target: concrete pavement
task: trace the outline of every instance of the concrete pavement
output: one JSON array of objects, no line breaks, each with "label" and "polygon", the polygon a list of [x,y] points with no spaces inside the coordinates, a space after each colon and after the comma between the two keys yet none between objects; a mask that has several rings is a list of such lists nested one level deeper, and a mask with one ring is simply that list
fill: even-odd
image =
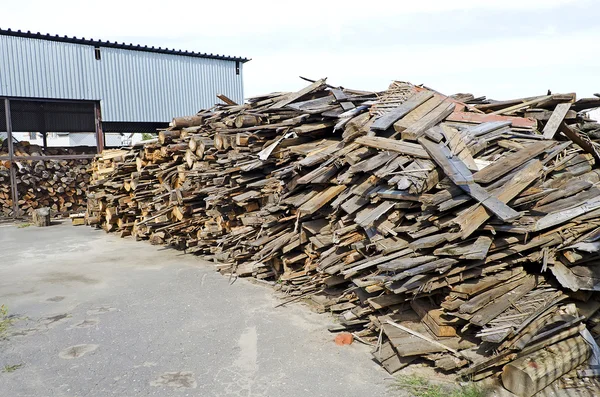
[{"label": "concrete pavement", "polygon": [[269,288],[240,279],[230,286],[227,278],[215,272],[212,264],[179,252],[115,236],[84,226],[74,227],[66,223],[45,228],[0,226],[0,304],[6,304],[10,313],[22,318],[13,325],[9,339],[0,342],[0,367],[24,364],[13,372],[0,372],[0,396],[20,397],[37,396],[289,396],[386,396],[389,392],[387,374],[370,360],[367,347],[359,344],[341,347],[333,344],[333,336],[326,329],[331,317],[314,313],[299,303],[274,309],[278,301]]}]

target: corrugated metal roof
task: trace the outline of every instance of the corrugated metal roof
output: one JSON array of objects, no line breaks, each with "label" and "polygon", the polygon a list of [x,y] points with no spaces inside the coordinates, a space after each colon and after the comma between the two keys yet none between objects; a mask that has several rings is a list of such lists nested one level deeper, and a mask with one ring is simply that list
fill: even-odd
[{"label": "corrugated metal roof", "polygon": [[203,108],[214,106],[217,94],[224,94],[238,103],[243,103],[243,62],[206,57],[188,57],[159,52],[130,50],[123,47],[100,47],[100,60],[96,59],[96,51],[94,45],[11,35],[0,35],[0,96],[101,101],[102,117],[105,122],[168,122],[173,117],[193,114]]},{"label": "corrugated metal roof", "polygon": [[37,33],[33,33],[29,31],[26,32],[19,30],[14,31],[10,29],[4,29],[0,28],[0,35],[4,35],[62,42],[78,44],[91,45],[97,47],[104,47],[124,49],[138,51],[161,53],[173,55],[179,55],[183,56],[225,60],[247,62],[251,60],[249,58],[208,53],[203,53],[158,47],[151,46],[151,47],[139,45],[105,41],[100,40],[72,37]]}]

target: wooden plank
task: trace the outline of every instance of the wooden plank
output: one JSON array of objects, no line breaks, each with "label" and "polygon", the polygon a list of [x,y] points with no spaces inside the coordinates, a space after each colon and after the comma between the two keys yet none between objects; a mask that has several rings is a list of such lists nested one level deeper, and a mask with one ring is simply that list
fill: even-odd
[{"label": "wooden plank", "polygon": [[442,132],[442,128],[438,125],[436,125],[424,131],[424,135],[431,140],[437,143],[441,142],[444,138],[444,136]]},{"label": "wooden plank", "polygon": [[[507,203],[522,192],[536,179],[540,177],[543,166],[541,162],[537,160],[533,160],[532,162],[521,170],[501,188],[494,192],[494,196],[503,203]],[[480,205],[476,205],[467,211],[458,216],[453,222],[461,226],[462,239],[465,239],[481,227],[492,215],[491,211]]]},{"label": "wooden plank", "polygon": [[480,104],[475,104],[474,107],[481,111],[491,111],[501,109],[510,106],[522,103],[526,101],[534,99],[539,98],[539,94],[538,96],[520,98],[516,98],[508,100],[498,101],[494,100],[490,101],[492,103]]},{"label": "wooden plank", "polygon": [[517,275],[522,277],[514,277],[505,282],[500,285],[496,285],[484,292],[478,294],[461,305],[459,309],[460,313],[467,314],[472,314],[480,310],[496,300],[502,298],[507,293],[523,284],[528,280],[532,280],[534,276],[529,276],[525,277],[525,273],[517,273]]},{"label": "wooden plank", "polygon": [[360,215],[356,216],[355,221],[357,224],[364,228],[366,228],[370,226],[378,219],[394,207],[395,203],[391,201],[384,201],[377,206],[377,207],[372,210]]},{"label": "wooden plank", "polygon": [[457,335],[456,328],[461,322],[460,318],[454,317],[445,318],[444,312],[431,303],[427,297],[423,299],[414,299],[410,301],[411,306],[416,313],[421,317],[421,321],[431,330],[436,337],[452,337]]},{"label": "wooden plank", "polygon": [[314,197],[309,200],[301,206],[298,210],[301,215],[308,215],[312,214],[321,208],[336,197],[339,194],[346,189],[346,185],[340,185],[338,186],[331,186],[321,192]]},{"label": "wooden plank", "polygon": [[376,193],[377,196],[381,198],[388,199],[419,202],[419,196],[417,195],[411,194],[404,190],[384,189],[386,190],[381,190]]},{"label": "wooden plank", "polygon": [[504,221],[509,221],[520,217],[520,213],[507,206],[507,205],[491,195],[484,189],[480,186],[472,182],[473,175],[463,162],[458,158],[453,156],[447,147],[442,144],[437,144],[425,138],[420,138],[419,142],[439,166],[443,169],[445,174],[457,185],[469,195],[478,201],[497,216]]},{"label": "wooden plank", "polygon": [[443,134],[450,149],[452,154],[458,156],[468,168],[472,171],[478,171],[478,168],[473,158],[472,154],[465,143],[462,134],[455,129],[443,123],[441,125],[442,134]]},{"label": "wooden plank", "polygon": [[396,108],[382,115],[382,116],[375,120],[371,127],[372,130],[386,130],[392,126],[395,122],[429,99],[433,97],[433,92],[429,91],[423,91],[416,93],[399,106]]},{"label": "wooden plank", "polygon": [[491,114],[484,114],[469,112],[454,112],[446,118],[446,121],[450,121],[466,123],[481,123],[499,121],[510,121],[513,127],[518,128],[524,128],[533,129],[537,127],[537,120],[529,118],[506,116],[502,116]]},{"label": "wooden plank", "polygon": [[[457,337],[444,340],[445,343],[438,342],[424,333],[415,331],[403,325],[387,320],[386,324],[403,331],[414,337],[415,337],[430,344],[429,352],[444,351],[448,351],[459,357],[465,357],[457,350],[472,344]],[[400,355],[414,355],[406,351],[404,352],[400,351],[399,346],[395,345],[394,341],[390,338],[394,346]],[[416,353],[414,354],[421,355],[426,352],[422,352]],[[386,330],[385,326],[383,330]],[[452,346],[448,345],[452,344]]]},{"label": "wooden plank", "polygon": [[443,271],[458,262],[457,260],[450,258],[442,258],[428,263],[411,268],[396,274],[389,279],[392,281],[396,281],[401,280],[405,278],[410,277],[417,275],[431,272],[436,271]]},{"label": "wooden plank", "polygon": [[226,96],[227,95],[222,94],[218,94],[217,97],[218,98],[228,105],[234,106],[238,105],[238,104]]},{"label": "wooden plank", "polygon": [[392,345],[389,341],[387,341],[383,343],[382,342],[381,346],[372,353],[374,359],[384,367],[388,373],[392,374],[405,367],[409,365],[413,361],[418,357],[413,356],[409,357],[402,357],[398,356]]},{"label": "wooden plank", "polygon": [[411,249],[403,249],[388,255],[383,255],[379,257],[375,258],[368,258],[362,261],[354,263],[352,267],[348,269],[342,271],[341,274],[345,275],[347,278],[355,274],[359,271],[375,266],[381,263],[389,262],[393,259],[402,257],[413,253],[414,251]]},{"label": "wooden plank", "polygon": [[444,97],[436,94],[434,96],[423,103],[414,109],[399,120],[394,123],[394,130],[398,133],[403,131],[411,125],[416,122],[422,118],[444,101]]},{"label": "wooden plank", "polygon": [[512,269],[500,272],[493,275],[474,280],[470,280],[458,285],[452,286],[452,292],[458,293],[467,297],[469,297],[489,289],[504,281],[521,274],[524,275],[522,266]]},{"label": "wooden plank", "polygon": [[538,220],[535,225],[534,231],[540,231],[566,222],[581,215],[585,214],[594,210],[600,208],[600,197],[596,197],[581,204],[573,208],[559,211],[555,213],[551,213]]},{"label": "wooden plank", "polygon": [[578,145],[584,150],[592,155],[596,161],[596,164],[600,164],[600,156],[592,144],[582,138],[578,133],[574,131],[563,121],[560,125],[559,129],[565,136]]},{"label": "wooden plank", "polygon": [[296,92],[288,94],[283,99],[276,103],[270,106],[271,109],[278,109],[282,108],[305,95],[324,87],[326,79],[320,79],[302,89]]},{"label": "wooden plank", "polygon": [[298,126],[292,128],[292,131],[300,135],[308,134],[312,132],[324,130],[332,127],[336,124],[332,121],[325,121],[325,122],[305,124]]},{"label": "wooden plank", "polygon": [[474,137],[479,137],[511,125],[512,121],[495,121],[485,122],[473,127],[472,127],[465,131],[468,134]]},{"label": "wooden plank", "polygon": [[424,255],[422,256],[414,257],[398,259],[385,263],[378,265],[378,270],[389,271],[397,271],[404,270],[438,259],[434,256],[428,256]]},{"label": "wooden plank", "polygon": [[379,310],[391,306],[400,304],[405,302],[406,300],[405,296],[394,294],[385,294],[380,296],[372,298],[368,298],[367,301],[374,309]]},{"label": "wooden plank", "polygon": [[[531,118],[541,121],[547,122],[550,118],[553,112],[549,110],[543,109],[529,109],[525,111],[524,117]],[[564,120],[569,120],[569,121],[577,119],[577,112],[574,110],[570,110],[565,114]]]},{"label": "wooden plank", "polygon": [[468,321],[478,326],[484,326],[499,315],[508,308],[515,302],[536,287],[538,283],[537,277],[530,276],[526,276],[523,283],[515,288],[507,292],[498,299],[475,313],[473,317]]},{"label": "wooden plank", "polygon": [[542,132],[544,139],[552,139],[558,130],[565,117],[571,106],[571,103],[558,103],[550,118],[546,124]]},{"label": "wooden plank", "polygon": [[596,187],[592,187],[587,190],[577,193],[571,195],[564,198],[545,205],[539,206],[534,207],[536,211],[547,213],[552,213],[574,207],[578,205],[586,202],[600,195],[600,190]]},{"label": "wooden plank", "polygon": [[476,200],[480,202],[485,208],[489,210],[502,220],[506,222],[519,218],[521,214],[511,208],[496,197],[492,195],[479,185],[474,183],[466,185],[459,185],[460,188]]},{"label": "wooden plank", "polygon": [[539,103],[552,98],[552,95],[546,95],[548,96],[543,96],[514,105],[509,107],[492,112],[489,114],[496,115],[500,115],[510,113]]},{"label": "wooden plank", "polygon": [[345,100],[349,98],[348,97],[343,91],[339,89],[334,88],[330,90],[333,94],[336,100],[337,100],[344,111],[347,111],[355,108],[355,105],[351,102]]},{"label": "wooden plank", "polygon": [[391,173],[402,167],[410,162],[412,160],[406,156],[398,156],[395,160],[391,161],[384,166],[374,171],[374,175],[379,178],[387,177]]},{"label": "wooden plank", "polygon": [[361,172],[366,172],[371,171],[384,165],[396,159],[400,155],[397,153],[381,152],[376,155],[370,158],[353,165],[350,168],[350,172],[354,173]]},{"label": "wooden plank", "polygon": [[424,138],[419,138],[418,142],[426,150],[429,155],[443,170],[446,175],[457,185],[465,185],[473,182],[473,175],[466,165],[458,158],[454,156],[446,146],[440,143],[435,143],[428,139]]},{"label": "wooden plank", "polygon": [[541,142],[533,144],[521,150],[507,155],[496,161],[492,164],[477,172],[472,176],[476,183],[489,183],[505,175],[510,171],[518,167],[549,149],[550,147],[554,146],[555,142]]},{"label": "wooden plank", "polygon": [[427,236],[423,237],[413,241],[414,242],[409,243],[409,248],[410,248],[416,251],[419,250],[431,248],[435,247],[448,241],[452,237],[453,233],[440,233],[435,235]]},{"label": "wooden plank", "polygon": [[426,159],[429,159],[430,157],[420,144],[395,140],[387,138],[362,136],[356,139],[355,142],[365,146],[382,150],[386,150],[408,155],[415,157]]},{"label": "wooden plank", "polygon": [[360,196],[358,195],[354,195],[348,199],[343,203],[342,202],[341,207],[346,213],[350,214],[354,213],[366,205],[371,201],[366,197]]},{"label": "wooden plank", "polygon": [[449,245],[439,248],[434,251],[434,255],[443,256],[455,256],[459,259],[481,260],[485,258],[492,243],[492,239],[487,236],[479,236],[475,242],[467,244],[463,243]]},{"label": "wooden plank", "polygon": [[442,121],[452,113],[455,107],[455,104],[451,102],[443,102],[422,118],[407,128],[402,133],[402,139],[415,140],[426,132],[425,131]]}]

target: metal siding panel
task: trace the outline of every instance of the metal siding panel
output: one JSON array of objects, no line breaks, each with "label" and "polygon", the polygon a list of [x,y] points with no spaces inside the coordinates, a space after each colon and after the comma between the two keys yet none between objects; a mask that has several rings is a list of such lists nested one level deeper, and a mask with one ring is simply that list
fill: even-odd
[{"label": "metal siding panel", "polygon": [[[103,121],[124,122],[168,122],[173,117],[193,114],[203,108],[210,108],[218,101],[215,95],[222,93],[239,103],[243,103],[243,77],[235,74],[235,61],[202,58],[101,47],[101,60],[95,60],[94,46],[19,37],[0,35],[0,96],[10,96],[66,99],[102,100]],[[239,63],[242,72],[243,63]]]}]

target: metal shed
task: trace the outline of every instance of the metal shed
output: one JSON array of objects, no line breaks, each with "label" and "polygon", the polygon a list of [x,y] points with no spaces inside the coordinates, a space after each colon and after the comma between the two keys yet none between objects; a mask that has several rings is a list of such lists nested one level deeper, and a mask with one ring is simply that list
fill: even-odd
[{"label": "metal shed", "polygon": [[[43,147],[47,147],[46,135],[51,132],[85,133],[94,133],[98,153],[104,148],[104,132],[155,132],[157,128],[165,128],[173,117],[191,115],[201,109],[211,107],[218,101],[217,96],[239,103],[243,103],[243,65],[248,58],[185,51],[97,40],[0,29],[0,131],[7,134],[9,156],[0,158],[11,164],[15,161],[36,160],[31,156],[23,159],[15,156],[13,148],[13,132],[38,132],[43,135]],[[43,159],[89,157],[91,155],[72,155],[68,156],[42,156]],[[15,209],[17,197],[12,165],[11,180]]]},{"label": "metal shed", "polygon": [[217,94],[222,94],[239,103],[243,102],[243,65],[248,58],[200,53],[81,38],[63,37],[0,29],[0,97],[99,102],[103,131],[152,131],[170,121],[172,117],[192,114],[215,103]]}]

